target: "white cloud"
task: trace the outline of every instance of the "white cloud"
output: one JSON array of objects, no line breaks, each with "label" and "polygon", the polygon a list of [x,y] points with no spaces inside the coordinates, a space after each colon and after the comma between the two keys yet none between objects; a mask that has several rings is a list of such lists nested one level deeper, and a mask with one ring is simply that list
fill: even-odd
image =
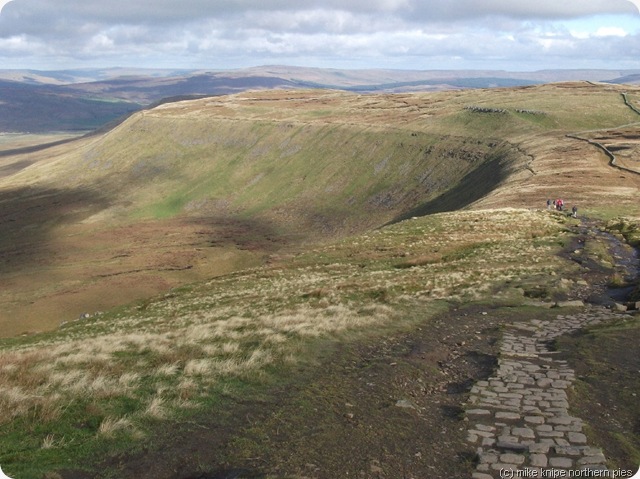
[{"label": "white cloud", "polygon": [[607,37],[611,36],[618,37],[625,37],[629,34],[624,29],[616,27],[600,27],[595,33],[595,37]]},{"label": "white cloud", "polygon": [[[157,66],[154,62],[176,62],[174,66],[220,68],[282,62],[301,62],[320,65],[429,68],[463,67],[469,66],[523,69],[539,63],[539,68],[562,66],[577,68],[584,59],[619,69],[636,61],[631,48],[619,48],[622,40],[637,45],[640,17],[632,3],[626,0],[466,0],[154,0],[154,2],[125,0],[14,0],[6,5],[0,15],[0,54],[0,65],[36,68],[52,57],[63,64],[59,67],[112,64]],[[624,26],[611,27],[611,17],[598,23],[600,13],[627,19]],[[591,23],[588,28],[580,25],[561,26],[565,22],[589,18]],[[600,59],[594,58],[595,52],[607,52]]]}]

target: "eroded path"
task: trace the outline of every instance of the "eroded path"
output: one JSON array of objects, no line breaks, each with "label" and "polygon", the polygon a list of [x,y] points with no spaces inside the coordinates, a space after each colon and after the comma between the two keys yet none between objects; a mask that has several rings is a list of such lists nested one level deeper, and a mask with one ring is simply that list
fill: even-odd
[{"label": "eroded path", "polygon": [[466,415],[469,421],[468,441],[476,446],[479,460],[473,479],[491,479],[505,476],[505,471],[531,469],[606,469],[606,458],[601,450],[589,444],[583,430],[584,421],[570,414],[567,392],[575,379],[575,373],[564,360],[556,359],[551,344],[554,339],[582,328],[617,318],[619,314],[600,308],[593,308],[574,315],[558,315],[556,320],[531,320],[527,323],[515,323],[507,327],[500,346],[500,357],[497,370],[488,380],[480,381],[472,388]]}]

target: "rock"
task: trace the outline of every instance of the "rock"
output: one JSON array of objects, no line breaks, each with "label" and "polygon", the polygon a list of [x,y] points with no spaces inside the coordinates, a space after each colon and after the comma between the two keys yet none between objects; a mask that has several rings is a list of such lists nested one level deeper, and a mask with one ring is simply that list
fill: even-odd
[{"label": "rock", "polygon": [[496,412],[495,417],[497,419],[515,420],[519,420],[521,417],[521,415],[517,413],[513,412],[504,411],[503,411]]},{"label": "rock", "polygon": [[568,307],[584,307],[584,304],[582,300],[568,300],[564,301],[557,301],[556,306],[561,308]]},{"label": "rock", "polygon": [[556,468],[565,468],[567,469],[572,467],[573,466],[573,462],[571,459],[562,457],[554,457],[549,459],[550,466]]},{"label": "rock", "polygon": [[523,455],[510,453],[500,454],[500,460],[502,463],[519,465],[523,464],[525,460],[525,456]]},{"label": "rock", "polygon": [[528,428],[522,428],[514,427],[512,430],[512,435],[527,439],[534,439],[535,435],[534,431]]},{"label": "rock", "polygon": [[612,310],[619,312],[626,312],[627,310],[627,306],[623,304],[618,303],[614,303]]},{"label": "rock", "polygon": [[550,448],[550,444],[542,443],[534,443],[529,446],[529,452],[532,454],[546,454],[549,452]]},{"label": "rock", "polygon": [[587,443],[587,439],[585,435],[581,433],[577,432],[568,432],[567,435],[569,442],[576,444],[585,444]]},{"label": "rock", "polygon": [[396,407],[413,409],[417,409],[416,405],[414,404],[410,401],[405,399],[401,399],[396,402]]},{"label": "rock", "polygon": [[548,463],[548,459],[546,455],[544,454],[537,453],[535,454],[531,454],[530,456],[531,466],[536,467],[547,467]]},{"label": "rock", "polygon": [[501,449],[511,450],[516,451],[526,451],[528,448],[528,446],[514,441],[500,440],[496,442],[496,446]]},{"label": "rock", "polygon": [[466,414],[470,416],[488,416],[492,414],[489,410],[481,409],[471,409],[466,411]]},{"label": "rock", "polygon": [[603,454],[599,453],[600,454],[597,454],[586,456],[578,460],[578,465],[587,465],[602,464],[606,462],[606,460]]},{"label": "rock", "polygon": [[479,462],[482,463],[492,464],[493,463],[497,463],[499,458],[497,454],[493,453],[481,453],[479,456]]},{"label": "rock", "polygon": [[543,416],[525,416],[524,418],[525,422],[533,424],[543,424],[545,420]]}]

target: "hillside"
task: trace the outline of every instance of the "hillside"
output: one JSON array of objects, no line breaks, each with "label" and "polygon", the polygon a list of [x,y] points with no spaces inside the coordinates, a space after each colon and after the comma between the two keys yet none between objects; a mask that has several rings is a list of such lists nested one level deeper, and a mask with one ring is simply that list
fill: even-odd
[{"label": "hillside", "polygon": [[141,105],[130,101],[113,97],[94,95],[66,87],[36,86],[10,81],[0,81],[0,133],[38,133],[71,132],[85,133],[100,127],[116,119],[141,109]]},{"label": "hillside", "polygon": [[[627,88],[579,83],[513,89],[394,95],[362,95],[333,91],[271,91],[172,103],[141,112],[108,132],[35,152],[1,158],[5,177],[0,180],[3,210],[1,238],[5,287],[0,317],[5,335],[50,328],[65,320],[168,289],[173,286],[262,261],[279,250],[360,233],[406,217],[473,207],[541,207],[547,199],[561,196],[585,210],[594,207],[637,211],[638,175],[621,173],[608,165],[606,154],[587,142],[569,138],[565,134],[635,123],[639,115],[624,103],[621,92],[628,91],[634,102],[638,94]],[[114,294],[101,294],[108,287]]]},{"label": "hillside", "polygon": [[[38,149],[25,137],[0,157],[0,322],[3,338],[0,342],[0,465],[16,477],[191,479],[213,477],[403,477],[469,477],[476,463],[463,418],[472,385],[495,374],[505,333],[587,316],[601,304],[622,309],[608,294],[636,287],[638,258],[622,238],[638,243],[640,180],[637,161],[640,88],[578,82],[527,87],[430,93],[361,95],[342,91],[312,90],[262,91],[168,103],[135,114],[108,131]],[[620,395],[598,399],[619,419],[637,403],[619,383],[637,391],[637,362],[608,348],[618,383],[608,371],[586,372],[575,400],[588,408],[593,379]],[[640,451],[640,443],[624,440],[633,421],[621,420],[618,432],[604,436],[607,420],[594,421],[589,443],[603,448],[616,466],[623,467]],[[618,321],[603,333],[626,352],[639,335],[637,318],[608,314]],[[580,219],[546,209],[547,198],[579,206]]]}]

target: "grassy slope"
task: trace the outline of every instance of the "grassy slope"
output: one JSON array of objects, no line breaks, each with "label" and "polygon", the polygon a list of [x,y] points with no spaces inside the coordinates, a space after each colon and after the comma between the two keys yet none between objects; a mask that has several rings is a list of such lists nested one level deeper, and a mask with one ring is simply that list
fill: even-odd
[{"label": "grassy slope", "polygon": [[[137,114],[109,132],[29,154],[0,158],[5,176],[0,179],[0,203],[7,214],[1,217],[0,244],[7,287],[0,296],[0,324],[7,335],[51,328],[84,312],[101,310],[188,282],[205,278],[264,260],[264,255],[295,241],[314,241],[354,234],[404,218],[468,207],[539,206],[549,197],[578,203],[581,212],[595,213],[594,209],[640,214],[634,195],[640,186],[638,175],[619,175],[608,166],[605,155],[594,146],[564,136],[587,129],[612,128],[637,121],[639,116],[623,103],[621,87],[574,83],[512,89],[395,95],[360,95],[327,91],[270,91],[168,104]],[[168,251],[180,259],[169,272],[162,266]],[[504,113],[479,113],[466,107],[501,109]],[[631,87],[624,87],[632,99],[638,93]],[[222,264],[215,264],[222,254],[227,255]],[[99,293],[106,288],[114,293],[106,296]],[[240,245],[234,237],[246,238]]]},{"label": "grassy slope", "polygon": [[[266,92],[164,105],[152,111],[140,113],[112,131],[66,154],[46,167],[26,171],[9,182],[23,184],[39,174],[41,182],[98,188],[116,206],[125,206],[127,216],[165,218],[181,213],[224,209],[247,216],[264,215],[277,218],[282,225],[294,220],[315,231],[357,231],[384,223],[443,194],[485,162],[494,159],[491,170],[499,180],[524,168],[528,152],[515,149],[524,137],[561,141],[562,134],[637,122],[640,118],[623,104],[619,89],[582,84],[533,87],[420,95],[390,95],[360,96],[336,92]],[[503,114],[484,114],[466,110],[470,106],[508,110]],[[450,209],[465,206],[465,201],[451,202]],[[481,191],[472,200],[489,192]],[[522,113],[518,109],[541,114]]]},{"label": "grassy slope", "polygon": [[[68,209],[56,210],[41,241],[69,246],[66,234],[73,233],[79,246],[93,233],[118,228],[124,240],[139,223],[171,226],[154,232],[158,237],[183,231],[184,224],[167,222],[190,216],[262,219],[278,231],[331,235],[353,233],[380,225],[417,208],[447,211],[479,199],[479,205],[516,198],[508,204],[539,205],[541,191],[558,172],[544,161],[562,148],[569,157],[573,144],[563,134],[589,128],[610,128],[637,120],[637,115],[621,103],[619,90],[588,85],[558,86],[432,95],[364,96],[322,92],[271,92],[168,105],[134,117],[104,136],[82,140],[72,152],[60,146],[55,156],[36,158],[36,165],[3,179],[4,204],[14,205],[16,188],[29,211],[36,191],[53,204],[69,194]],[[245,271],[182,289],[135,306],[109,312],[47,334],[3,341],[0,369],[5,444],[0,464],[19,477],[39,477],[45,470],[79,466],[97,451],[134,446],[164,418],[189,418],[192,410],[216,404],[225,393],[269,372],[273,375],[309,354],[316,342],[405,327],[408,309],[438,310],[440,301],[498,301],[520,305],[551,277],[552,289],[562,295],[579,273],[577,264],[556,257],[570,236],[561,217],[519,210],[490,210],[444,214],[402,223],[316,249],[274,266]],[[580,193],[610,205],[638,190],[633,179],[622,181],[601,164],[598,153],[583,149],[601,180],[588,179],[595,191]],[[618,196],[601,197],[609,177],[624,185]],[[463,107],[506,108],[507,113],[477,113]],[[492,178],[497,189],[489,194],[477,180]],[[478,191],[463,199],[456,193],[460,184]],[[43,227],[28,223],[19,224],[31,237]],[[47,273],[58,280],[65,272],[50,265]],[[545,114],[517,113],[515,109],[542,110]],[[92,264],[100,272],[108,262],[105,258]],[[17,238],[4,235],[5,246]],[[35,274],[43,265],[32,265]]]},{"label": "grassy slope", "polygon": [[[4,445],[0,459],[5,470],[22,478],[34,478],[51,469],[79,467],[98,451],[137,446],[159,421],[172,418],[187,421],[202,408],[211,407],[228,394],[240,394],[242,387],[264,374],[275,375],[304,359],[319,341],[345,340],[410,327],[418,318],[403,312],[424,309],[426,317],[442,309],[440,301],[478,301],[489,298],[511,305],[523,304],[526,292],[555,274],[549,288],[559,293],[571,286],[561,278],[574,275],[579,267],[554,255],[570,238],[562,217],[516,210],[445,214],[404,222],[381,231],[307,252],[280,264],[242,272],[199,285],[184,288],[142,304],[70,324],[51,334],[4,341],[0,369]],[[522,227],[513,232],[514,221]]]}]

